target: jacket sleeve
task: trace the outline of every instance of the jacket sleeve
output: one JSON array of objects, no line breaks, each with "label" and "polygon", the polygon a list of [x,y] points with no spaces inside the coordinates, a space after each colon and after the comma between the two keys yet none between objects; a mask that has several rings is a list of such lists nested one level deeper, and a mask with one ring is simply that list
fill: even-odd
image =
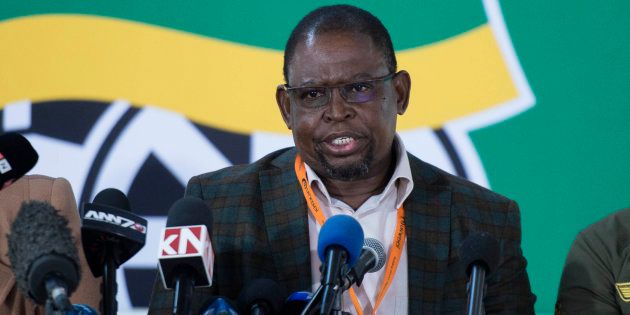
[{"label": "jacket sleeve", "polygon": [[521,230],[519,209],[515,202],[510,200],[506,223],[501,237],[499,241],[501,254],[499,263],[496,270],[489,276],[487,294],[484,300],[486,312],[489,314],[534,314],[534,304],[536,299],[535,295],[531,292],[530,284],[526,270],[527,262],[523,255],[521,248]]}]

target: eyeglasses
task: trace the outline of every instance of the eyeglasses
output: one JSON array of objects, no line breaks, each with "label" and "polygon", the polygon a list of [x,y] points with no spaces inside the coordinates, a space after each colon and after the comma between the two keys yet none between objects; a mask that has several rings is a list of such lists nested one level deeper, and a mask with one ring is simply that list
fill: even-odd
[{"label": "eyeglasses", "polygon": [[332,86],[318,86],[296,87],[290,87],[287,83],[281,86],[297,104],[305,108],[318,108],[327,105],[331,98],[333,89],[339,89],[340,94],[345,101],[349,103],[364,103],[372,101],[382,94],[383,82],[394,77],[398,73],[392,73],[385,76],[362,81]]}]

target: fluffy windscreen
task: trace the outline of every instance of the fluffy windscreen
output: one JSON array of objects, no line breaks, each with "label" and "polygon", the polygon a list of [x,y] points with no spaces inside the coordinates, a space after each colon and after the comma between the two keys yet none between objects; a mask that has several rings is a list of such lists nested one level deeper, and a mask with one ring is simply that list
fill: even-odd
[{"label": "fluffy windscreen", "polygon": [[12,223],[8,241],[8,254],[18,287],[25,295],[31,297],[29,292],[35,290],[29,286],[29,269],[34,261],[46,255],[58,255],[68,258],[73,264],[76,271],[80,276],[80,268],[78,254],[69,228],[67,219],[59,215],[57,209],[48,203],[36,201],[23,202],[15,221]]}]

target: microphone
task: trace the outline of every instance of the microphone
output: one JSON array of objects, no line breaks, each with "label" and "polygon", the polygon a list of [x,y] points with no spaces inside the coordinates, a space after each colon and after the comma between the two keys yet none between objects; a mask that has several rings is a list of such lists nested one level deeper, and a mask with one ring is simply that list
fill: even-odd
[{"label": "microphone", "polygon": [[469,277],[468,288],[467,314],[472,315],[484,314],[483,299],[485,292],[485,276],[491,272],[497,267],[499,259],[499,245],[495,238],[485,232],[476,234],[469,235],[462,243],[459,250],[460,258],[466,267],[466,272]]},{"label": "microphone", "polygon": [[346,215],[336,215],[331,217],[325,222],[320,231],[318,239],[318,254],[323,263],[322,284],[322,293],[320,314],[329,314],[332,309],[341,311],[342,275],[347,274],[349,269],[355,265],[357,261],[362,248],[362,244],[364,240],[364,233],[359,223],[353,217]]},{"label": "microphone", "polygon": [[207,287],[212,285],[213,253],[210,237],[212,229],[213,219],[211,211],[201,199],[189,196],[180,199],[172,205],[168,213],[166,227],[162,232],[158,257],[159,263],[158,267],[165,288],[174,289],[173,314],[190,314],[190,299],[194,287]]},{"label": "microphone", "polygon": [[280,313],[282,315],[294,315],[299,314],[305,309],[306,305],[310,302],[314,295],[310,292],[304,291],[299,291],[293,293],[287,297]]},{"label": "microphone", "polygon": [[349,271],[344,280],[344,290],[348,289],[355,283],[360,286],[366,273],[371,273],[380,270],[386,264],[386,256],[384,247],[381,242],[373,238],[365,238],[361,253],[355,266]]},{"label": "microphone", "polygon": [[249,283],[246,287],[239,295],[238,300],[238,306],[242,314],[263,315],[278,314],[281,310],[283,301],[286,296],[284,288],[283,288],[274,281],[269,279],[256,279]]},{"label": "microphone", "polygon": [[72,310],[66,312],[66,315],[98,315],[98,313],[96,310],[89,306],[84,304],[73,304],[72,306]]},{"label": "microphone", "polygon": [[38,160],[38,155],[28,140],[18,133],[7,133],[0,135],[0,189],[5,188],[24,175],[33,168]]},{"label": "microphone", "polygon": [[199,315],[238,315],[239,313],[230,300],[225,297],[221,296],[217,296],[211,298],[204,303],[205,306],[200,309],[204,310]]},{"label": "microphone", "polygon": [[103,298],[100,307],[102,314],[107,315],[117,313],[116,290],[116,269],[139,251],[145,244],[147,228],[147,221],[131,212],[128,199],[122,191],[112,188],[108,188],[98,193],[92,203],[84,203],[80,213],[81,219],[81,230],[83,247],[88,264],[92,273],[96,277],[103,276],[102,292]]},{"label": "microphone", "polygon": [[11,226],[11,230],[8,236],[8,254],[13,272],[19,289],[39,305],[45,305],[47,312],[72,310],[72,305],[69,300],[69,296],[76,290],[80,279],[80,268],[78,254],[69,228],[67,219],[59,215],[57,209],[47,203],[36,201],[22,203],[20,210]]}]

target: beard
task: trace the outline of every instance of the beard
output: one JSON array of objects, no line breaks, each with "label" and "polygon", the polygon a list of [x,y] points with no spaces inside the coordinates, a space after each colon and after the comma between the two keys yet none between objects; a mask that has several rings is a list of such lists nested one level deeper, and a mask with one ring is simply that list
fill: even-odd
[{"label": "beard", "polygon": [[364,178],[368,173],[374,158],[374,151],[371,143],[367,148],[366,152],[359,161],[354,162],[348,165],[334,166],[330,163],[321,151],[317,150],[316,151],[319,161],[324,168],[329,177],[332,179],[344,181],[350,181]]}]

